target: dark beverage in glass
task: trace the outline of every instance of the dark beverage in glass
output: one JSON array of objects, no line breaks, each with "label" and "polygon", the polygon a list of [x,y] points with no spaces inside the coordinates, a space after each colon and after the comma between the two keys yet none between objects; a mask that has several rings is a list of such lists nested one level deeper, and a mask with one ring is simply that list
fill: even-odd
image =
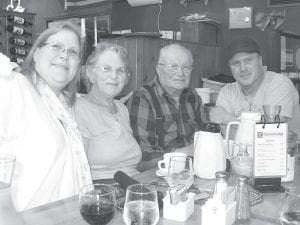
[{"label": "dark beverage in glass", "polygon": [[95,203],[97,204],[90,204],[82,205],[80,209],[80,212],[82,216],[86,222],[92,225],[104,225],[110,222],[112,219],[114,215],[115,211],[115,207],[114,205],[110,203],[106,204],[99,204]]},{"label": "dark beverage in glass", "polygon": [[116,208],[116,202],[115,189],[109,185],[101,184],[93,184],[83,187],[80,191],[79,198],[80,208],[80,212],[82,217],[88,224],[93,225],[104,225],[110,222],[114,215]]}]

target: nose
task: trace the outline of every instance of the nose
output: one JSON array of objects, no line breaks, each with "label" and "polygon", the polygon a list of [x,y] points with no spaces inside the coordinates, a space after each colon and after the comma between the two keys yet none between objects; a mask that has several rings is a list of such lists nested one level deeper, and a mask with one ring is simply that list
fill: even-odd
[{"label": "nose", "polygon": [[246,69],[246,63],[245,62],[241,62],[240,67],[241,71],[247,70]]},{"label": "nose", "polygon": [[116,69],[112,69],[111,74],[110,72],[110,77],[113,79],[117,79],[118,75]]},{"label": "nose", "polygon": [[59,56],[63,58],[68,58],[68,51],[65,49],[64,49],[60,51]]}]

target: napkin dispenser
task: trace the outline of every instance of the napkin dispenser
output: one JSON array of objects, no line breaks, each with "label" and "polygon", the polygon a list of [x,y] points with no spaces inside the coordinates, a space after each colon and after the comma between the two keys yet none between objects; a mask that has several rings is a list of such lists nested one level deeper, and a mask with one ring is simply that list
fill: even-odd
[{"label": "napkin dispenser", "polygon": [[226,198],[225,196],[226,201],[224,202],[220,201],[220,200],[217,195],[212,198],[207,200],[205,204],[202,207],[202,220],[201,224],[204,225],[218,224],[219,225],[232,225],[235,221],[236,201],[234,201],[235,197],[235,191],[234,187],[227,187],[225,192]]}]

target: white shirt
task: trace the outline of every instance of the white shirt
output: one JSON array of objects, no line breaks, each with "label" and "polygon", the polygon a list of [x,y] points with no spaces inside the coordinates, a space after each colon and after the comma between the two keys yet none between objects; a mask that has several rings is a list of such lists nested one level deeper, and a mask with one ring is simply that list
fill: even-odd
[{"label": "white shirt", "polygon": [[[75,137],[69,134],[53,112],[45,102],[32,83],[24,76],[18,73],[13,73],[8,77],[0,77],[0,152],[3,152],[15,155],[17,159],[11,188],[12,198],[17,210],[24,210],[78,194],[80,188],[84,185],[91,183],[90,173],[82,142]],[[56,97],[55,101],[60,102]]]},{"label": "white shirt", "polygon": [[263,114],[263,104],[276,105],[281,105],[281,110],[280,115],[292,119],[288,122],[289,128],[298,133],[298,137],[300,137],[300,118],[299,97],[298,93],[291,80],[285,76],[274,72],[267,71],[263,80],[258,90],[253,98],[249,98],[243,94],[240,85],[236,82],[228,84],[221,89],[217,100],[216,105],[224,107],[226,111],[238,117],[242,111],[254,111],[259,112]]}]

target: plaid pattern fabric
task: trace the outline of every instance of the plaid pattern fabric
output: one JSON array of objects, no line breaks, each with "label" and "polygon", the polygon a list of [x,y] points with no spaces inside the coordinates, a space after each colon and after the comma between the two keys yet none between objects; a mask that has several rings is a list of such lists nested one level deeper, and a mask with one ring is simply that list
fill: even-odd
[{"label": "plaid pattern fabric", "polygon": [[153,88],[155,94],[156,94],[161,105],[161,109],[164,116],[163,129],[164,127],[164,149],[160,146],[158,146],[158,139],[156,129],[155,118],[156,114],[152,99],[148,92],[143,88],[134,93],[134,94],[128,102],[127,106],[130,114],[131,126],[133,130],[133,134],[140,145],[143,153],[143,160],[149,160],[156,157],[161,154],[168,152],[175,148],[183,147],[193,143],[193,139],[194,133],[198,128],[202,126],[203,122],[207,122],[205,113],[201,103],[201,99],[194,90],[188,88],[183,91],[180,97],[179,105],[178,107],[175,101],[162,87],[156,79],[148,85]]}]

